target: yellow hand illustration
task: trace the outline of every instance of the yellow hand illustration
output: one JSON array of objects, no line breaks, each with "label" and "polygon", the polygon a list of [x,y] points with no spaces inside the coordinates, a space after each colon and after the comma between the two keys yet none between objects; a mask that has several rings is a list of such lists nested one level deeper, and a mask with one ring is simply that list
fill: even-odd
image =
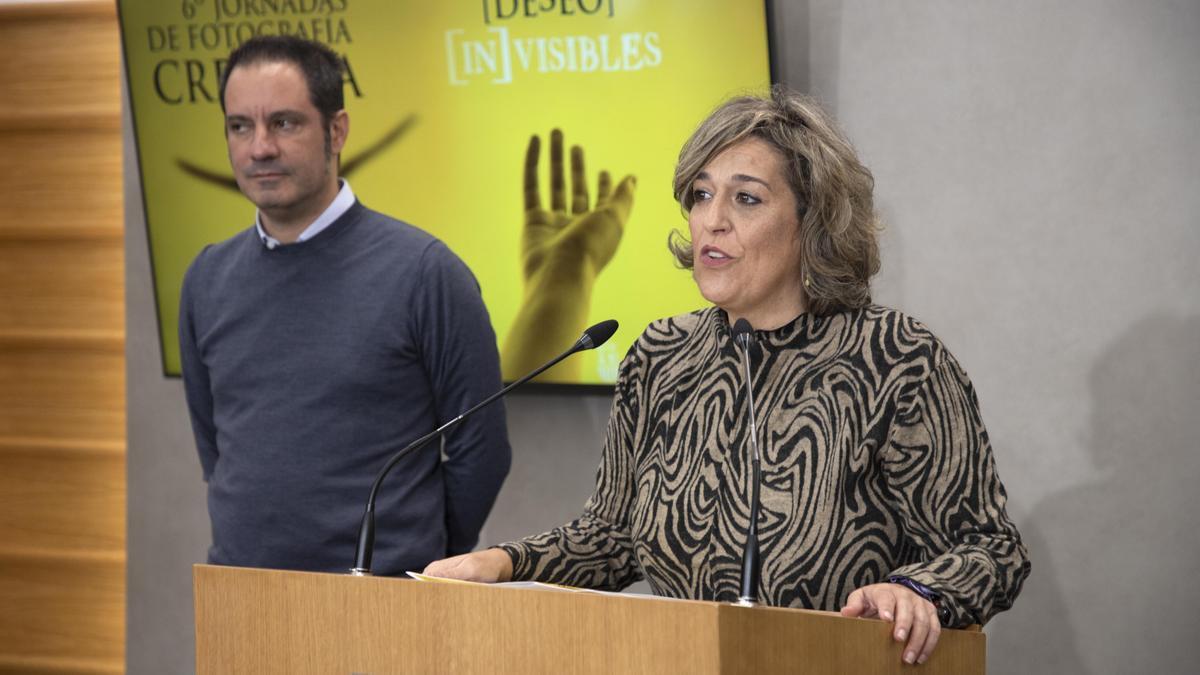
[{"label": "yellow hand illustration", "polygon": [[[502,362],[505,379],[512,380],[535,368],[574,342],[585,327],[595,278],[615,254],[632,208],[636,177],[626,175],[614,189],[608,172],[600,171],[595,204],[590,203],[582,147],[572,146],[570,158],[571,186],[569,211],[563,159],[563,135],[555,128],[550,136],[550,171],[551,207],[547,210],[542,205],[538,176],[541,143],[538,136],[531,137],[526,153],[524,169],[524,196],[525,218],[521,248],[525,298],[504,344]],[[568,360],[546,375],[552,380],[575,380],[579,374],[579,360]]]}]

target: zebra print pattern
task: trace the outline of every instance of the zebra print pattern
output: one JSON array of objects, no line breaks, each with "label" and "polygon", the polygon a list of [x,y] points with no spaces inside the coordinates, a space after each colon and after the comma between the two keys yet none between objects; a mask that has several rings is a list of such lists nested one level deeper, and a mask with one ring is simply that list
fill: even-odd
[{"label": "zebra print pattern", "polygon": [[[894,310],[875,306],[822,318],[804,314],[785,328],[759,332],[752,365],[763,474],[759,528],[763,565],[759,598],[770,605],[837,610],[854,589],[902,574],[940,592],[942,622],[949,627],[980,623],[1011,605],[1030,569],[1026,551],[1005,509],[1006,500],[972,386],[959,364],[926,327]],[[549,532],[502,546],[514,560],[514,578],[616,591],[644,577],[658,595],[732,602],[739,593],[741,555],[748,523],[750,455],[740,363],[723,310],[712,308],[651,323],[622,363],[595,490],[579,519]]]}]

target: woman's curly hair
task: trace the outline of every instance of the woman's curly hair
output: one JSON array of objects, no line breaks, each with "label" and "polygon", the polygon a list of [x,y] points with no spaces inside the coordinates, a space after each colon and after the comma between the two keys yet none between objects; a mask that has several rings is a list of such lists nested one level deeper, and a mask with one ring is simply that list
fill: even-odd
[{"label": "woman's curly hair", "polygon": [[[870,304],[870,279],[879,269],[878,233],[881,226],[873,205],[873,177],[830,116],[812,99],[776,85],[768,97],[741,96],[725,102],[707,117],[682,147],[674,176],[674,196],[686,213],[693,207],[692,183],[714,156],[747,137],[761,138],[781,153],[790,186],[796,198],[801,246],[800,266],[807,311],[822,316]],[[678,229],[672,232],[667,244],[681,267],[690,269],[694,265],[692,245]]]}]

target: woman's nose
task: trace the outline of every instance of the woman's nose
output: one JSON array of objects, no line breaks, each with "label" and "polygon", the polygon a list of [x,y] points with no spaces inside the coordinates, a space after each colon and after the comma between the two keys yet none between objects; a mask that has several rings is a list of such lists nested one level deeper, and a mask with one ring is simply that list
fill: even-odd
[{"label": "woman's nose", "polygon": [[713,232],[722,232],[731,229],[732,225],[730,206],[715,198],[713,201],[709,202],[708,207],[703,215],[703,220],[702,225],[706,231]]}]

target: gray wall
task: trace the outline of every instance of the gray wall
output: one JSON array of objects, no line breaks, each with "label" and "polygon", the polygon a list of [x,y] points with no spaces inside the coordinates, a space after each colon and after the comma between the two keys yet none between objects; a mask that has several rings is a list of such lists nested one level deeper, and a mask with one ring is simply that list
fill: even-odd
[{"label": "gray wall", "polygon": [[[1030,545],[1034,570],[1016,607],[987,627],[991,673],[1186,672],[1185,648],[1198,632],[1200,537],[1198,532],[1200,455],[1184,424],[1200,412],[1200,275],[1193,261],[1200,245],[1200,4],[1194,1],[802,2],[775,1],[783,80],[820,97],[836,113],[877,178],[877,201],[888,224],[876,299],[920,317],[944,339],[967,368],[977,386],[1014,516]],[[202,560],[209,536],[202,489],[178,382],[161,378],[144,232],[133,154],[127,143],[129,474],[129,673],[185,672],[192,666],[190,563]],[[574,515],[590,488],[609,402],[603,397],[559,397],[537,394],[510,400],[509,420],[515,454],[514,469],[484,539],[501,540],[554,525]]]}]

